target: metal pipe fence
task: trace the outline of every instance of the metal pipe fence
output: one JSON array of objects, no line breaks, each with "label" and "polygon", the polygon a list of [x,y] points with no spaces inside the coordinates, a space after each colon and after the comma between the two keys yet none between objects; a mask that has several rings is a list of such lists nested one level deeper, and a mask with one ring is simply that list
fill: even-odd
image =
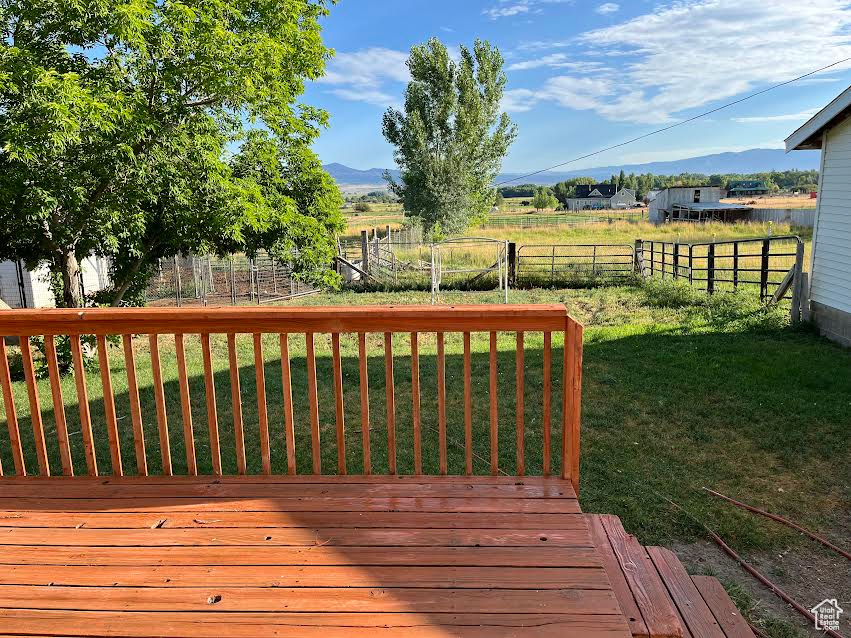
[{"label": "metal pipe fence", "polygon": [[556,245],[539,244],[535,245],[522,245],[517,248],[515,278],[518,283],[526,285],[586,284],[613,282],[623,282],[635,277],[634,266],[635,258],[634,247],[629,244],[560,244]]},{"label": "metal pipe fence", "polygon": [[721,291],[734,291],[744,288],[757,289],[762,302],[792,298],[794,308],[800,301],[800,282],[803,265],[804,244],[798,236],[778,236],[761,238],[689,244],[648,240],[636,240],[636,269],[644,278],[655,277],[683,280],[711,294]]}]

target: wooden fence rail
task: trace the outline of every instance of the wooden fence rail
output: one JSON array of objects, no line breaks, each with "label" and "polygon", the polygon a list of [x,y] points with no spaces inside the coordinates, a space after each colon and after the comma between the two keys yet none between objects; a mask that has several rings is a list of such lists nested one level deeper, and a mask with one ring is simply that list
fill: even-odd
[{"label": "wooden fence rail", "polygon": [[[319,404],[332,398],[318,395],[315,335],[331,334],[334,418],[337,455],[335,474],[347,474],[346,421],[340,341],[340,334],[356,334],[358,343],[359,402],[364,474],[372,474],[375,462],[369,439],[379,434],[370,430],[367,334],[384,335],[386,407],[387,466],[390,474],[397,474],[396,392],[394,388],[393,334],[404,333],[410,338],[413,474],[423,474],[423,450],[420,402],[420,335],[431,332],[437,336],[436,376],[438,420],[439,474],[447,474],[447,388],[445,338],[449,332],[463,335],[463,403],[465,474],[472,475],[474,453],[471,378],[471,333],[489,334],[489,401],[490,474],[501,472],[498,446],[500,422],[497,391],[497,332],[516,333],[515,377],[516,399],[516,475],[526,472],[525,404],[525,345],[527,333],[543,333],[543,393],[534,400],[542,402],[542,473],[549,476],[553,451],[561,456],[561,474],[578,492],[582,346],[582,325],[568,316],[563,305],[436,306],[320,308],[268,308],[21,310],[0,312],[0,377],[14,468],[5,472],[24,476],[35,467],[26,467],[25,458],[35,456],[39,475],[49,475],[60,468],[51,468],[45,446],[45,426],[33,359],[32,338],[45,336],[52,404],[63,474],[99,475],[86,381],[82,336],[94,335],[102,385],[111,475],[124,476],[107,338],[121,335],[125,366],[137,474],[149,474],[144,429],[156,426],[164,475],[172,475],[173,467],[159,343],[170,337],[174,342],[187,474],[199,473],[185,344],[199,338],[202,352],[210,463],[214,476],[223,474],[218,413],[210,341],[210,335],[227,335],[229,377],[237,474],[246,474],[246,430],[257,431],[262,474],[272,474],[271,451],[285,446],[287,474],[296,474],[296,441],[289,345],[291,334],[305,341],[309,418],[311,473],[323,474]],[[70,342],[86,467],[73,467],[54,338],[68,335]],[[27,454],[21,439],[7,352],[2,335],[19,338],[35,448]],[[235,341],[240,333],[253,335],[257,423],[245,424]],[[560,451],[552,449],[553,376],[552,369],[553,334],[563,334]],[[280,334],[281,397],[268,396],[262,335]],[[142,413],[135,365],[146,344],[151,366],[155,407],[152,415]],[[284,440],[279,442],[270,435],[269,400],[283,406]]]}]

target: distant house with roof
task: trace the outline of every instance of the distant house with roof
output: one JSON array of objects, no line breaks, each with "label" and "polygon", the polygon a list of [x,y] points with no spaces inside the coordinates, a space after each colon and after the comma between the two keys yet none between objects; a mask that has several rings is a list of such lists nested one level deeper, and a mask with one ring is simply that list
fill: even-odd
[{"label": "distant house with roof", "polygon": [[851,162],[851,87],[849,87],[786,139],[786,150],[821,149],[821,163],[819,173],[818,196],[813,233],[808,291],[803,291],[804,299],[809,299],[809,309],[812,318],[824,335],[847,346],[851,346],[851,187]]},{"label": "distant house with roof", "polygon": [[720,186],[678,186],[660,190],[649,202],[648,215],[648,220],[656,224],[674,221],[692,221],[696,222],[717,221],[734,221],[747,219],[752,211],[752,207],[720,202],[721,190]]},{"label": "distant house with roof", "polygon": [[729,180],[727,187],[727,197],[754,196],[769,194],[770,189],[765,181],[759,180]]},{"label": "distant house with roof", "polygon": [[595,184],[593,185],[576,185],[575,190],[575,197],[566,199],[566,208],[573,211],[580,210],[614,209],[623,208],[629,208],[637,204],[634,190],[623,188],[619,190],[612,184]]}]

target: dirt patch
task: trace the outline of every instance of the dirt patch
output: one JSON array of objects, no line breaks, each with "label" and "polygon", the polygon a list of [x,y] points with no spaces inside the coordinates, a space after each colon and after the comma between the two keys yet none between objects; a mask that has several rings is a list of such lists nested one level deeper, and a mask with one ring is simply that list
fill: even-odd
[{"label": "dirt patch", "polygon": [[[841,634],[851,637],[851,562],[819,545],[811,548],[808,540],[782,551],[748,553],[744,558],[796,601],[808,609],[827,598],[836,598],[845,611],[841,619]],[[713,543],[703,541],[696,543],[675,545],[671,548],[676,552],[690,574],[713,574],[727,587],[738,585],[754,602],[753,615],[761,619],[774,618],[787,622],[803,636],[823,636],[801,615],[744,570]]]}]

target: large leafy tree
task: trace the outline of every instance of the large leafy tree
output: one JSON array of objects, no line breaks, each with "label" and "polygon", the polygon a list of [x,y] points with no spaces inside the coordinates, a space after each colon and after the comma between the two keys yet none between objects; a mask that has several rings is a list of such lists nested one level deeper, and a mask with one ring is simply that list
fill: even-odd
[{"label": "large leafy tree", "polygon": [[[319,22],[332,0],[4,0],[0,14],[0,257],[47,263],[61,281],[61,303],[80,307],[79,262],[96,252],[113,257],[114,303],[134,288],[156,256],[197,249],[257,249],[256,240],[280,250],[301,246],[308,256],[314,243],[321,246],[339,225],[332,211],[316,207],[332,204],[339,195],[317,173],[308,146],[326,120],[324,112],[296,103],[306,80],[321,76],[329,52],[321,42]],[[244,171],[228,149],[243,147],[237,155],[254,150],[252,130],[258,126],[279,151],[277,164],[292,187],[283,210],[251,171]],[[284,226],[283,220],[299,215],[314,216],[315,223],[304,224],[299,241],[280,240],[268,231]],[[319,188],[312,195],[293,195],[300,186]],[[297,208],[306,199],[314,201],[311,211]],[[306,170],[307,176],[293,178],[293,171]]]},{"label": "large leafy tree", "polygon": [[486,215],[494,201],[493,181],[500,169],[502,160],[516,135],[516,129],[506,114],[499,111],[506,80],[501,53],[486,41],[477,40],[472,49],[462,46],[458,61],[452,60],[445,45],[433,37],[425,44],[412,47],[407,63],[411,76],[405,95],[404,110],[390,109],[384,115],[383,132],[386,139],[395,146],[395,160],[401,170],[401,182],[396,182],[387,176],[392,190],[402,201],[407,214],[421,219],[426,230],[451,233],[462,230],[473,221]]}]

